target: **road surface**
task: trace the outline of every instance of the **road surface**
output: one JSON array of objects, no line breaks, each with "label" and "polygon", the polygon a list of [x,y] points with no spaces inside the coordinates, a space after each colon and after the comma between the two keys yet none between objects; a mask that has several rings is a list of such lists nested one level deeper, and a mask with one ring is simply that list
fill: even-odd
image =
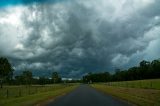
[{"label": "road surface", "polygon": [[70,93],[57,99],[54,101],[48,104],[48,106],[131,106],[126,102],[124,102],[117,99],[111,96],[98,91],[87,85],[82,85],[80,86],[76,89]]}]

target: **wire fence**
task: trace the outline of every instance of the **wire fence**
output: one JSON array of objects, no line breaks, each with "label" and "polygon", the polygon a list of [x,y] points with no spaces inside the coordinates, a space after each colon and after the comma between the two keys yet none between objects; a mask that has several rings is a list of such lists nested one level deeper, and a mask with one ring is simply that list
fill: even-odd
[{"label": "wire fence", "polygon": [[39,93],[45,93],[43,92],[53,91],[59,89],[64,89],[62,88],[69,86],[73,86],[70,84],[62,84],[58,85],[51,85],[41,86],[37,85],[36,87],[36,85],[32,86],[27,86],[29,87],[23,86],[6,86],[1,89],[0,90],[0,99],[13,98],[23,97],[24,96],[31,95]]},{"label": "wire fence", "polygon": [[128,81],[114,82],[110,82],[106,83],[106,85],[111,86],[123,87],[132,88],[137,88],[152,89],[160,89],[160,79],[155,79],[157,80],[142,80],[132,81]]}]

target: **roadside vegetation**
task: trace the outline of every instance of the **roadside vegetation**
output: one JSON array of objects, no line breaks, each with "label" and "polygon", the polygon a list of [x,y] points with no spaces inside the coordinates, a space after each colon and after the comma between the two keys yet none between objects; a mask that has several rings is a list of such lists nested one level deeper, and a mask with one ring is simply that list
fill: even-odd
[{"label": "roadside vegetation", "polygon": [[153,62],[146,61],[144,60],[139,63],[139,66],[132,67],[126,70],[117,69],[116,68],[115,73],[111,74],[109,72],[97,73],[89,73],[83,77],[83,82],[92,84],[91,86],[97,89],[106,93],[122,99],[134,104],[141,106],[160,106],[160,63],[160,59],[156,60],[151,61]]},{"label": "roadside vegetation", "polygon": [[[79,84],[55,84],[57,85],[53,85],[39,86],[31,86],[27,88],[24,86],[9,86],[5,87],[2,89],[0,89],[0,106],[29,106],[38,104],[42,104],[49,100],[53,100],[54,99],[58,96],[64,95],[65,94],[75,89],[78,85]],[[8,90],[8,94],[7,93],[6,89]],[[8,97],[6,96],[8,95]]]},{"label": "roadside vegetation", "polygon": [[[13,69],[11,64],[10,63],[7,58],[1,57],[0,58],[0,106],[12,106],[35,105],[36,103],[40,103],[51,98],[54,98],[60,95],[62,95],[71,91],[75,88],[77,87],[76,81],[77,82],[91,83],[92,85],[91,86],[99,90],[117,97],[128,101],[135,104],[142,106],[160,106],[160,78],[160,64],[160,59],[156,60],[151,61],[153,62],[146,61],[144,60],[139,63],[139,66],[132,67],[127,70],[116,69],[114,74],[112,74],[108,72],[98,73],[88,73],[87,75],[83,76],[82,80],[67,81],[62,81],[62,79],[58,72],[54,71],[53,72],[50,77],[36,77],[32,75],[32,70],[27,69],[23,71],[22,72],[21,74],[17,76],[13,76],[14,69]],[[70,84],[70,83],[74,83],[75,84]]]},{"label": "roadside vegetation", "polygon": [[32,71],[33,70],[25,69],[20,75],[16,76],[13,76],[14,69],[13,69],[11,64],[10,63],[7,58],[1,57],[0,58],[0,106],[17,106],[34,105],[39,104],[45,102],[50,99],[54,99],[55,97],[63,95],[71,91],[77,87],[78,85],[77,83],[71,84],[70,82],[61,80],[61,76],[55,71],[54,70],[50,77],[51,78],[40,76],[42,77],[33,76]]},{"label": "roadside vegetation", "polygon": [[155,89],[160,90],[160,79],[149,79],[147,80],[141,80],[129,81],[125,81],[113,82],[109,82],[105,83],[106,85],[111,86],[120,87],[135,88],[151,89]]},{"label": "roadside vegetation", "polygon": [[109,72],[99,73],[89,73],[83,77],[83,82],[87,83],[90,82],[107,82],[124,81],[130,81],[137,80],[152,79],[156,79],[160,78],[160,59],[156,60],[151,61],[153,62],[146,61],[144,60],[139,63],[139,66],[132,67],[127,70],[117,69],[116,69],[114,74],[110,74]]},{"label": "roadside vegetation", "polygon": [[46,86],[38,85],[26,86],[22,85],[16,86],[5,86],[1,89],[0,90],[0,101],[3,100],[13,98],[23,97],[25,96],[32,95],[45,92],[52,91],[59,89],[60,89],[67,87],[75,85],[73,84],[53,84],[51,85],[44,85]]},{"label": "roadside vegetation", "polygon": [[[160,79],[155,79],[157,80],[147,80],[131,81],[115,82],[102,83],[92,84],[91,86],[95,88],[96,89],[108,94],[112,95],[116,97],[121,98],[121,99],[140,106],[160,106]],[[152,84],[152,85],[149,84],[153,83]]]}]

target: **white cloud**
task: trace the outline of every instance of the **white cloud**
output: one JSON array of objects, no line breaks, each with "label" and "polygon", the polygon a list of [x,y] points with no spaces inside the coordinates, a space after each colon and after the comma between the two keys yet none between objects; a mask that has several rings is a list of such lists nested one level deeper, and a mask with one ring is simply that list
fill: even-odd
[{"label": "white cloud", "polygon": [[118,54],[115,56],[114,57],[112,60],[113,65],[115,65],[117,67],[121,67],[129,62],[129,58],[127,56],[120,54]]},{"label": "white cloud", "polygon": [[[144,59],[150,60],[159,59],[160,58],[159,53],[160,55],[160,46],[159,48],[160,42],[160,38],[157,39],[152,41],[151,41],[148,47],[147,48],[144,52],[145,54]],[[160,33],[159,32],[159,34],[160,34]]]},{"label": "white cloud", "polygon": [[24,50],[24,48],[23,44],[17,44],[15,47],[16,50]]},{"label": "white cloud", "polygon": [[153,40],[158,39],[160,36],[160,26],[156,26],[154,27],[150,30],[144,35],[144,39],[148,39]]}]

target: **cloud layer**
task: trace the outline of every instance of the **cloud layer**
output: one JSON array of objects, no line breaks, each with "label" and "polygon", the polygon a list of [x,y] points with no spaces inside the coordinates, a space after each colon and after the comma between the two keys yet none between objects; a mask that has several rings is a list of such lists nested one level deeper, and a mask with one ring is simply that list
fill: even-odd
[{"label": "cloud layer", "polygon": [[160,0],[123,0],[119,1],[115,0],[69,0],[67,1],[52,3],[33,3],[29,5],[22,5],[11,7],[7,7],[0,9],[0,56],[5,56],[9,58],[17,71],[27,68],[32,69],[35,74],[44,75],[49,75],[53,71],[57,71],[62,74],[63,77],[79,77],[89,72],[111,71],[116,68],[120,68],[124,69],[136,65],[143,59],[151,60],[159,58],[160,48],[158,47],[160,40]]}]

